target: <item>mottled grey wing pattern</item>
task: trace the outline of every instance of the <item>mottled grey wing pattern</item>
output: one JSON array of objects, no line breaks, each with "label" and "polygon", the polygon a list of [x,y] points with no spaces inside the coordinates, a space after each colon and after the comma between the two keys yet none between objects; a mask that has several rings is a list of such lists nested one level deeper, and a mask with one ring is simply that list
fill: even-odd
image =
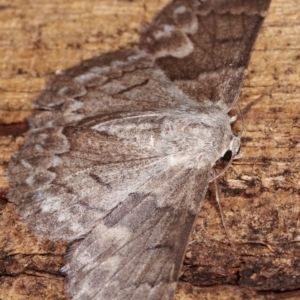
[{"label": "mottled grey wing pattern", "polygon": [[175,1],[164,9],[144,32],[142,38],[145,50],[125,49],[97,56],[57,75],[47,86],[35,102],[36,114],[30,119],[31,127],[21,150],[17,153],[9,167],[10,186],[9,199],[17,205],[20,214],[31,228],[39,235],[47,239],[77,241],[71,248],[64,270],[67,274],[69,291],[73,299],[125,300],[130,299],[169,300],[173,297],[188,237],[206,191],[212,167],[217,159],[227,150],[233,139],[227,112],[236,101],[252,46],[262,20],[263,15],[270,1],[188,1]]},{"label": "mottled grey wing pattern", "polygon": [[80,121],[87,118],[92,118],[99,115],[110,114],[121,111],[162,109],[167,108],[172,108],[180,106],[193,106],[196,104],[191,100],[166,77],[163,71],[154,65],[154,57],[142,50],[132,49],[127,49],[103,54],[83,62],[76,66],[61,73],[48,83],[44,91],[36,100],[34,104],[35,108],[44,110],[44,112],[39,112],[37,118],[31,118],[31,128],[39,128],[69,125],[75,126]]},{"label": "mottled grey wing pattern", "polygon": [[[74,299],[114,299],[118,300],[129,299],[150,299],[154,300],[169,299],[173,297],[189,235],[192,229],[199,206],[206,192],[206,188],[211,168],[205,168],[198,170],[192,167],[188,169],[185,164],[180,164],[175,167],[166,167],[155,176],[151,177],[137,192],[128,194],[126,199],[96,225],[83,241],[75,245],[65,269],[69,277],[69,289]],[[135,169],[138,173],[146,171]]]},{"label": "mottled grey wing pattern", "polygon": [[156,63],[181,90],[192,99],[198,102],[217,102],[225,110],[229,111],[237,101],[246,69],[249,61],[252,48],[271,0],[212,0],[208,1],[196,0],[175,0],[164,9],[153,21],[149,28],[145,28],[141,39],[143,47],[156,57]]},{"label": "mottled grey wing pattern", "polygon": [[209,181],[211,166],[200,164],[199,159],[183,158],[182,154],[159,157],[155,151],[149,151],[155,157],[139,158],[148,152],[141,146],[136,153],[133,145],[127,150],[125,144],[90,127],[82,125],[56,128],[47,128],[37,132],[31,132],[27,138],[24,147],[10,166],[11,191],[9,198],[17,204],[19,213],[36,233],[48,239],[72,241],[78,239],[83,240],[75,244],[67,259],[68,263],[65,268],[68,278],[69,291],[73,299],[171,299],[174,294],[187,241]]},{"label": "mottled grey wing pattern", "polygon": [[[106,54],[85,62],[54,78],[35,102],[35,106],[42,110],[31,118],[31,129],[26,138],[23,146],[9,166],[10,186],[9,199],[17,204],[19,213],[36,234],[52,240],[82,240],[73,246],[65,270],[68,276],[69,292],[74,299],[171,299],[174,294],[189,234],[207,188],[211,167],[198,159],[186,157],[181,145],[172,145],[172,149],[178,148],[179,154],[167,152],[174,140],[165,138],[161,143],[162,131],[169,127],[170,117],[167,112],[175,108],[196,106],[194,102],[184,95],[153,63],[153,59],[142,50],[123,50],[110,54]],[[168,134],[178,135],[178,130],[169,128]]]}]

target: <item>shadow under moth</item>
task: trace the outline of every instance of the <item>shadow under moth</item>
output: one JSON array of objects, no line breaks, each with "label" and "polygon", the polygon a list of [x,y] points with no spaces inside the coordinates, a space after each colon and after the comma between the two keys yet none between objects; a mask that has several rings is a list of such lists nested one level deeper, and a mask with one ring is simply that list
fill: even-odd
[{"label": "shadow under moth", "polygon": [[30,129],[26,136],[24,144],[9,167],[10,190],[9,199],[16,204],[20,215],[37,235],[47,239],[74,242],[67,257],[67,263],[63,269],[68,279],[68,291],[73,299],[123,300],[130,299],[168,300],[173,298],[189,236],[212,176],[212,170],[217,160],[229,150],[236,156],[241,140],[232,133],[229,112],[237,101],[253,45],[271,0],[175,0],[164,8],[142,32],[140,49],[131,48],[99,55],[61,73],[51,80],[34,103],[36,112],[30,119]]}]

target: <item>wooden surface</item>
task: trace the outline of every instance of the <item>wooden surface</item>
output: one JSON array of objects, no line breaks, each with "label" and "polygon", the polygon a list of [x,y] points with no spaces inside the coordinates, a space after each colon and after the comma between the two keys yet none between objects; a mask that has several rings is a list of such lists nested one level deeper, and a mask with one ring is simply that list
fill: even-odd
[{"label": "wooden surface", "polygon": [[[223,211],[233,246],[229,245],[222,224],[212,188],[203,204],[186,256],[176,300],[213,299],[300,299],[300,90],[299,86],[300,59],[300,4],[298,0],[273,0],[262,30],[256,43],[239,103],[241,107],[261,96],[261,100],[245,115],[245,129],[242,146],[244,157],[236,162],[221,180]],[[12,1],[0,0],[0,228],[0,300],[68,299],[64,286],[65,279],[60,273],[67,244],[41,240],[35,237],[18,217],[12,204],[7,201],[8,182],[5,176],[5,169],[13,154],[23,142],[22,134],[26,129],[25,118],[31,114],[31,101],[42,89],[47,79],[56,72],[71,66],[98,53],[138,44],[140,28],[168,1],[150,0],[117,1],[107,0],[79,0],[75,1],[17,0]],[[267,95],[267,89],[273,86],[273,90]],[[240,123],[236,123],[236,129],[240,129]]]}]

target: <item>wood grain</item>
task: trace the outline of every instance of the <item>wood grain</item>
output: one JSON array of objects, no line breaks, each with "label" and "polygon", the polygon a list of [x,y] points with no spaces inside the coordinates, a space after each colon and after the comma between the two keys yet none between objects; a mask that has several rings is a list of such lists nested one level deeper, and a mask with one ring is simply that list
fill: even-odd
[{"label": "wood grain", "polygon": [[[300,107],[299,68],[300,52],[300,5],[298,1],[273,0],[262,30],[256,43],[239,103],[241,107],[261,96],[261,100],[245,115],[245,128],[242,148],[245,156],[236,162],[220,181],[222,189],[222,204],[228,230],[234,246],[230,246],[222,226],[213,191],[209,192],[201,210],[186,256],[176,300],[193,299],[300,299],[300,229],[299,224],[300,208],[298,204],[300,195]],[[131,1],[87,0],[70,1],[20,0],[10,1],[0,0],[0,7],[0,222],[1,229],[0,236],[0,299],[12,300],[25,299],[68,299],[64,286],[65,279],[60,273],[67,245],[61,242],[51,242],[37,239],[17,216],[14,206],[6,200],[8,182],[5,176],[5,169],[13,153],[22,145],[22,135],[26,128],[25,118],[31,114],[31,101],[42,89],[48,79],[54,74],[98,53],[138,45],[140,28],[168,1],[153,1],[137,0]],[[241,125],[238,121],[235,129],[240,130]],[[268,93],[270,87],[274,88]]]}]

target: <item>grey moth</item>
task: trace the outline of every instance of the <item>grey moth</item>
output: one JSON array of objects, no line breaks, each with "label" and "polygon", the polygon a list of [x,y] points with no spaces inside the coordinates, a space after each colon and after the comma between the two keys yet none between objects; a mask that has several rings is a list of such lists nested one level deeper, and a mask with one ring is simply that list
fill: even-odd
[{"label": "grey moth", "polygon": [[17,205],[18,212],[35,234],[44,238],[54,240],[76,241],[71,248],[63,271],[67,274],[69,295],[74,299],[122,300],[131,299],[173,299],[188,239],[212,175],[212,170],[217,160],[229,150],[235,155],[239,149],[240,141],[232,132],[228,113],[237,101],[253,45],[271,0],[174,0],[162,10],[142,32],[140,49],[131,48],[103,54],[82,62],[58,75],[49,82],[44,90],[34,103],[37,112],[30,118],[30,129],[26,136],[24,144],[9,167],[10,188],[9,199]]}]

